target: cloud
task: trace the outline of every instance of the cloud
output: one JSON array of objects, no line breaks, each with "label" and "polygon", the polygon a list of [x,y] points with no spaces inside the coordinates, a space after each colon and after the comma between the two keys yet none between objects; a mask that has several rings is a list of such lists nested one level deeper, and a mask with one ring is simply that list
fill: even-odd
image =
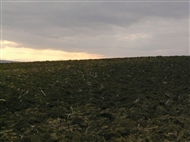
[{"label": "cloud", "polygon": [[134,56],[164,54],[172,55],[176,54],[179,55],[183,54],[188,55],[187,50],[189,50],[189,5],[185,2],[163,2],[158,2],[42,2],[3,2],[3,39],[18,43],[23,47],[29,47],[36,50],[40,49],[42,50],[49,49],[70,52],[84,52],[90,54],[99,54],[108,57],[130,56]]},{"label": "cloud", "polygon": [[0,41],[2,44],[2,49],[7,47],[10,46],[18,47],[20,45],[17,43],[12,41],[2,40],[4,41]]}]

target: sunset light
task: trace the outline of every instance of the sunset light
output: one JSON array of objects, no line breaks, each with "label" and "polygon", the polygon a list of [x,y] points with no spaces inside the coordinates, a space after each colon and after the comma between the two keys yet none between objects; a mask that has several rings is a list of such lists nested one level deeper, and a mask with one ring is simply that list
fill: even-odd
[{"label": "sunset light", "polygon": [[20,47],[19,44],[11,41],[7,41],[5,40],[3,41],[2,42],[2,58],[3,60],[18,61],[24,61],[22,62],[29,61],[37,61],[56,60],[65,60],[84,59],[96,59],[101,58],[104,56],[94,54],[90,54],[83,52],[67,52],[59,50],[47,49],[36,49],[25,47]]}]

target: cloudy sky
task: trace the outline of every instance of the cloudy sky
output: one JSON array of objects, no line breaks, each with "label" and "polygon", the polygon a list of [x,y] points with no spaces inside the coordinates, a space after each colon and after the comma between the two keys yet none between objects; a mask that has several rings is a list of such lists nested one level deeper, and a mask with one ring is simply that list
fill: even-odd
[{"label": "cloudy sky", "polygon": [[102,1],[91,1],[87,0],[79,1],[65,1],[61,0],[57,1],[50,0],[42,1],[36,1],[32,0],[28,1],[18,0],[11,1],[7,0],[1,0],[1,59],[6,60],[26,61],[47,60],[59,60],[101,58],[124,57],[151,56],[155,56],[160,55],[164,56],[179,55],[189,55],[189,4],[188,0],[171,0],[147,1],[143,0],[133,1]]}]

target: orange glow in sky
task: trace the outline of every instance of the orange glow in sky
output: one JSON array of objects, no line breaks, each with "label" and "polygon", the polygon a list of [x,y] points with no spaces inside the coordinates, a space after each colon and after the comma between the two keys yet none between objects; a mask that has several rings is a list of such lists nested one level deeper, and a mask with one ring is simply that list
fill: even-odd
[{"label": "orange glow in sky", "polygon": [[2,56],[1,58],[2,60],[21,61],[37,61],[56,60],[63,60],[86,59],[96,59],[101,58],[104,56],[93,54],[91,54],[83,52],[68,52],[59,50],[45,49],[34,49],[27,47],[22,47],[17,43],[10,41],[3,40],[2,42],[1,55]]}]

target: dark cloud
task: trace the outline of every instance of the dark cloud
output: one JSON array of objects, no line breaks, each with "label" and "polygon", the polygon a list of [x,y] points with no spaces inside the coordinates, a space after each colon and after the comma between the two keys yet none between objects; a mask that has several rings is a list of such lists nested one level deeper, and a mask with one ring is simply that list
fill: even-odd
[{"label": "dark cloud", "polygon": [[178,51],[179,45],[183,49],[181,54],[185,54],[187,48],[188,51],[188,43],[189,37],[188,33],[189,25],[189,6],[187,2],[109,2],[88,2],[82,1],[84,2],[3,2],[3,22],[3,39],[17,42],[22,44],[23,46],[35,48],[45,48],[60,49],[66,51],[85,51],[91,53],[103,54],[107,56],[124,56],[130,52],[133,53],[138,52],[139,55],[146,50],[154,52],[162,48],[171,52],[175,50]]}]

